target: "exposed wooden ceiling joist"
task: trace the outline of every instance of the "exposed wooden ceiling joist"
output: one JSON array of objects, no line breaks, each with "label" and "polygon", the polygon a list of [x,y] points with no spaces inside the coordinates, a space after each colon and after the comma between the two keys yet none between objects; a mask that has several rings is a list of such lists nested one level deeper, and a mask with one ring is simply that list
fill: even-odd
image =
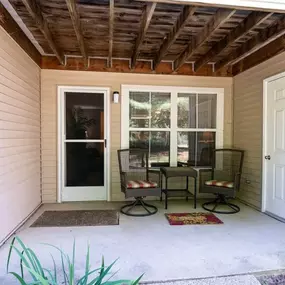
[{"label": "exposed wooden ceiling joist", "polygon": [[234,42],[237,41],[247,33],[255,28],[270,17],[271,17],[273,13],[269,13],[259,12],[254,11],[245,20],[232,31],[222,40],[218,42],[204,55],[196,62],[195,63],[195,71],[197,71],[213,59],[213,57],[217,56]]},{"label": "exposed wooden ceiling joist", "polygon": [[54,41],[51,33],[49,29],[48,25],[43,16],[40,8],[36,2],[35,0],[21,0],[25,6],[27,10],[36,23],[38,27],[44,36],[48,43],[50,47],[58,59],[63,66],[65,62],[63,53],[62,52],[56,45]]},{"label": "exposed wooden ceiling joist", "polygon": [[235,10],[227,10],[219,9],[210,22],[205,26],[203,30],[197,37],[190,41],[190,42],[188,46],[184,52],[175,60],[174,65],[174,71],[177,71],[190,57],[194,55],[195,52],[203,45],[208,41],[211,36],[216,30],[220,28],[220,26],[224,24],[224,22],[228,20],[235,12]]},{"label": "exposed wooden ceiling joist", "polygon": [[112,65],[112,61],[113,45],[113,41],[114,23],[114,0],[110,0],[109,3],[109,44],[108,61],[108,67],[111,67]]},{"label": "exposed wooden ceiling joist", "polygon": [[158,65],[161,61],[167,52],[167,51],[170,47],[177,39],[186,25],[197,9],[197,7],[195,7],[185,6],[183,10],[179,16],[170,33],[167,38],[163,43],[154,62],[154,64],[153,68],[156,69]]},{"label": "exposed wooden ceiling joist", "polygon": [[233,66],[232,67],[232,75],[234,76],[247,70],[253,67],[266,61],[274,56],[278,55],[280,53],[285,51],[285,36],[283,36],[278,38],[249,56],[249,57],[245,58]]},{"label": "exposed wooden ceiling joist", "polygon": [[[85,4],[76,0],[64,0],[62,4],[57,1],[21,0],[0,0],[9,2],[12,9],[8,11],[17,23],[22,23],[32,35],[35,43],[42,48],[42,54],[56,54],[58,58],[49,59],[53,66],[59,69],[65,69],[65,65],[59,68],[60,63],[77,64],[81,66],[71,67],[87,70],[119,71],[121,67],[117,64],[123,64],[125,72],[141,72],[143,65],[151,67],[150,60],[153,60],[155,70],[151,73],[164,74],[171,74],[172,70],[173,59],[175,59],[176,74],[229,76],[233,73],[240,72],[260,62],[260,58],[266,60],[278,53],[285,50],[282,45],[285,37],[285,15],[264,12],[217,9],[187,5],[183,7],[175,5],[121,1],[109,0],[103,5],[99,3]],[[84,59],[86,64],[86,58],[91,62],[91,56],[93,67],[84,68]],[[76,61],[64,57],[61,51],[65,51],[65,55],[79,57]],[[207,63],[217,61],[216,72]],[[188,61],[195,61],[195,70],[188,64],[182,63]],[[104,66],[95,67],[97,60],[104,62]],[[75,28],[77,38],[70,35]],[[193,35],[193,40],[189,42],[189,33]],[[83,25],[85,47],[81,44],[83,39]],[[130,58],[133,66],[127,66]],[[85,50],[88,46],[88,56]],[[106,58],[109,65],[106,68]],[[21,46],[21,40],[17,39],[18,42]],[[114,68],[110,65],[114,61]],[[118,59],[127,59],[119,62]],[[17,38],[9,32],[12,37]],[[140,60],[146,59],[144,63]],[[112,44],[116,40],[116,45]]]},{"label": "exposed wooden ceiling joist", "polygon": [[131,62],[131,67],[134,68],[139,54],[140,48],[142,44],[146,34],[152,18],[156,5],[156,3],[148,3],[144,11],[142,18],[141,30],[137,38],[133,54]]},{"label": "exposed wooden ceiling joist", "polygon": [[6,32],[11,36],[28,55],[35,61],[37,65],[41,66],[41,55],[39,52],[31,42],[30,40],[18,25],[5,8],[1,2],[0,3],[0,27],[3,27]]},{"label": "exposed wooden ceiling joist", "polygon": [[273,41],[284,35],[285,35],[285,16],[284,16],[273,25],[265,29],[260,31],[256,36],[244,43],[227,57],[223,59],[215,64],[215,70],[218,71],[222,68],[227,65],[233,65],[252,54]]},{"label": "exposed wooden ceiling joist", "polygon": [[[198,0],[200,1],[194,0],[156,0],[154,1],[158,3],[178,4],[183,5],[192,5],[212,7],[220,7],[232,9],[259,11],[271,12],[280,13],[285,13],[285,2],[282,0],[273,0],[269,1],[259,0]],[[152,2],[155,0],[136,0],[137,1]]]},{"label": "exposed wooden ceiling joist", "polygon": [[72,22],[75,32],[76,36],[79,46],[80,50],[84,60],[84,65],[87,66],[88,66],[88,56],[85,43],[84,41],[84,37],[82,31],[80,20],[80,16],[79,16],[76,4],[76,0],[66,0],[66,2],[69,12]]}]

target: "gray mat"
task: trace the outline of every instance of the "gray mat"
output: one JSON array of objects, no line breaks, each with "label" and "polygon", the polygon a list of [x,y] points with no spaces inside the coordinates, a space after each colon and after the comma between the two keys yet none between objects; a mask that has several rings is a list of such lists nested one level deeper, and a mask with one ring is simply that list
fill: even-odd
[{"label": "gray mat", "polygon": [[30,227],[62,227],[85,226],[92,226],[113,225],[119,225],[119,215],[118,211],[114,210],[78,210],[76,211],[45,211]]},{"label": "gray mat", "polygon": [[275,274],[277,275],[272,275],[258,276],[257,278],[262,285],[285,285],[285,274]]}]

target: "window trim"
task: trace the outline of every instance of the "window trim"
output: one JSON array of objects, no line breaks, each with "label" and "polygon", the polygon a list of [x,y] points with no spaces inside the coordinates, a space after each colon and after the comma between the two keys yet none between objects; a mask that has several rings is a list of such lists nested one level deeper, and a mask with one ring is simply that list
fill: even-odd
[{"label": "window trim", "polygon": [[[216,133],[216,148],[222,148],[224,144],[224,88],[189,87],[146,85],[121,85],[121,149],[129,149],[129,131],[137,129],[137,128],[129,128],[129,95],[131,91],[136,92],[157,92],[170,93],[171,110],[171,114],[170,118],[171,122],[171,127],[169,128],[157,129],[162,132],[163,130],[173,132],[186,131],[184,132],[215,131]],[[197,128],[177,128],[177,115],[178,107],[177,103],[178,93],[217,94],[217,108],[216,127],[215,129]],[[177,136],[170,135],[170,165],[173,166],[177,165]],[[156,128],[144,128],[145,131],[149,130],[153,130]]]}]

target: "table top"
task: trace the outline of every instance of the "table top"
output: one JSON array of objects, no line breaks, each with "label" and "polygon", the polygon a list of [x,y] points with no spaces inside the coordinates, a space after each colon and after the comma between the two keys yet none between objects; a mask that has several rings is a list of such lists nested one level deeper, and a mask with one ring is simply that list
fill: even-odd
[{"label": "table top", "polygon": [[160,168],[161,173],[166,177],[192,177],[196,178],[198,173],[196,172],[198,171],[191,167],[164,167]]}]

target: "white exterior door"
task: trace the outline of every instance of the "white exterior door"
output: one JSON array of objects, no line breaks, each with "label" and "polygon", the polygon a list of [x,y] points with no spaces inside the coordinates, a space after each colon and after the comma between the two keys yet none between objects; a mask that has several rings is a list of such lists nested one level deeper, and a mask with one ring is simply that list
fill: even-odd
[{"label": "white exterior door", "polygon": [[108,140],[107,120],[108,106],[108,90],[88,87],[59,87],[59,131],[58,135],[59,139],[59,179],[58,183],[59,187],[59,201],[83,201],[108,200],[107,180],[108,166],[107,146]]},{"label": "white exterior door", "polygon": [[285,219],[285,77],[278,77],[265,82],[264,103],[264,173],[264,181],[263,210],[279,217]]}]

